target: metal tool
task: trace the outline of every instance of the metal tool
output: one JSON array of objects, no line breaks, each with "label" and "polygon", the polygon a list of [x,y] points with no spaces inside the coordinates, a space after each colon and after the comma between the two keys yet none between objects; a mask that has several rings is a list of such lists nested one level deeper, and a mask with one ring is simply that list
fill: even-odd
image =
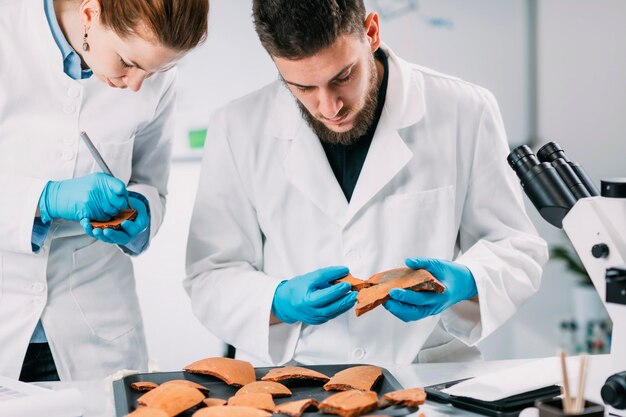
[{"label": "metal tool", "polygon": [[[83,141],[87,147],[95,161],[99,165],[100,169],[110,176],[115,177],[115,176],[110,169],[93,143],[90,139],[86,132],[80,131],[80,136]],[[129,208],[132,209],[132,207],[128,196],[126,196],[126,200]]]}]

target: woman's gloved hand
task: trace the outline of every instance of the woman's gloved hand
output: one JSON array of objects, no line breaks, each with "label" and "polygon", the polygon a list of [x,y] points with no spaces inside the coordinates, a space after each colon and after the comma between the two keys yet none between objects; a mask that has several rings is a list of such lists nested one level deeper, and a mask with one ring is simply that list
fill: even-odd
[{"label": "woman's gloved hand", "polygon": [[291,324],[299,321],[306,324],[320,325],[336,317],[353,307],[356,302],[357,291],[352,293],[350,283],[329,284],[331,282],[347,275],[349,271],[347,267],[333,266],[324,268],[281,282],[275,292],[272,307],[272,313],[283,322]]},{"label": "woman's gloved hand", "polygon": [[391,299],[384,304],[385,308],[395,316],[406,322],[419,320],[429,316],[439,314],[458,302],[475,297],[478,293],[475,280],[471,272],[466,266],[446,260],[419,258],[410,258],[405,261],[407,266],[414,269],[425,269],[441,282],[446,289],[444,293],[439,293],[428,291],[417,291],[398,289],[391,290],[389,294]]},{"label": "woman's gloved hand", "polygon": [[148,228],[150,221],[146,206],[142,200],[131,196],[129,198],[132,208],[138,212],[137,217],[133,220],[127,220],[121,223],[121,229],[117,230],[109,228],[103,229],[91,227],[90,219],[86,218],[81,220],[80,223],[86,234],[107,243],[115,244],[125,246],[133,239],[143,231]]},{"label": "woman's gloved hand", "polygon": [[43,222],[48,223],[53,219],[59,218],[69,220],[80,221],[85,218],[100,221],[105,221],[109,219],[127,206],[126,198],[127,192],[125,184],[120,180],[104,173],[95,173],[82,177],[60,181],[49,181],[44,188],[39,200],[40,215]]}]

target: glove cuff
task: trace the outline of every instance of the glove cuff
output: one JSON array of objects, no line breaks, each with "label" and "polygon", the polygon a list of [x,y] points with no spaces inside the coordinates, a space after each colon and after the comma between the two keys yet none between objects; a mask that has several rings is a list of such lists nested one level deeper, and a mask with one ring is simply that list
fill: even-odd
[{"label": "glove cuff", "polygon": [[271,313],[284,323],[291,324],[295,323],[297,320],[291,318],[283,315],[280,311],[280,307],[277,308],[277,304],[280,304],[281,296],[280,298],[279,292],[281,288],[288,280],[284,280],[278,285],[274,294],[273,300],[272,302]]},{"label": "glove cuff", "polygon": [[48,199],[50,192],[50,188],[55,186],[55,181],[48,181],[45,186],[41,194],[38,202],[41,221],[45,224],[49,224],[53,220],[54,216],[51,212],[48,203]]},{"label": "glove cuff", "polygon": [[471,299],[477,296],[478,295],[478,291],[476,281],[470,269],[465,266],[467,269],[470,281],[471,281],[471,286],[470,288],[468,297],[465,299]]}]

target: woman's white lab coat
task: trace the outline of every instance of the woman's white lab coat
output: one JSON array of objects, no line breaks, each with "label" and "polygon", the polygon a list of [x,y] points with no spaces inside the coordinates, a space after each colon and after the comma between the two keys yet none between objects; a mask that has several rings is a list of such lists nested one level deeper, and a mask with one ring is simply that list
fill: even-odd
[{"label": "woman's white lab coat", "polygon": [[127,189],[142,194],[149,202],[151,218],[151,236],[157,232],[163,218],[172,130],[170,121],[173,103],[173,71],[147,79],[139,93],[111,88],[94,77],[78,82],[64,75],[61,54],[51,35],[41,0],[2,1],[0,11],[0,374],[18,378],[30,338],[38,320],[42,321],[61,380],[98,378],[124,368],[145,369],[147,365],[146,346],[130,258],[118,247],[87,237],[78,223],[54,220],[43,248],[35,254],[31,246],[33,224],[40,194],[47,181],[69,179],[100,171],[78,135],[83,130],[89,134],[114,174],[129,185]]},{"label": "woman's white lab coat", "polygon": [[[385,48],[389,56],[389,82],[384,110],[349,204],[332,172],[319,140],[304,122],[290,92],[278,81],[217,111],[211,119],[188,244],[186,289],[191,297],[194,312],[210,331],[237,348],[238,355],[259,364],[277,364],[292,360],[307,364],[360,362],[401,364],[415,362],[466,360],[480,356],[474,345],[504,322],[539,288],[542,266],[547,258],[546,243],[539,238],[524,209],[520,186],[506,163],[508,149],[503,125],[495,99],[486,89],[404,62]],[[420,256],[455,260],[470,268],[476,280],[480,303],[465,301],[437,316],[406,324],[381,307],[357,318],[352,310],[320,326],[293,324],[268,325],[274,290],[281,281],[329,265],[347,265],[355,276],[364,278],[383,270],[404,266],[404,258]]]}]

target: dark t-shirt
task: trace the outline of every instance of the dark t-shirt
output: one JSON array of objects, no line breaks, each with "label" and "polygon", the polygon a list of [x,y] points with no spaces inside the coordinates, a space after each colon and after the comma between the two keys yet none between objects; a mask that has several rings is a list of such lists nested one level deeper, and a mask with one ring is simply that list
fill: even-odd
[{"label": "dark t-shirt", "polygon": [[359,176],[365,160],[384,106],[387,88],[388,78],[388,66],[387,57],[379,48],[374,56],[383,64],[384,72],[377,99],[377,106],[375,112],[373,121],[367,132],[354,143],[350,145],[332,144],[321,141],[323,147],[334,174],[348,202],[350,201]]}]

